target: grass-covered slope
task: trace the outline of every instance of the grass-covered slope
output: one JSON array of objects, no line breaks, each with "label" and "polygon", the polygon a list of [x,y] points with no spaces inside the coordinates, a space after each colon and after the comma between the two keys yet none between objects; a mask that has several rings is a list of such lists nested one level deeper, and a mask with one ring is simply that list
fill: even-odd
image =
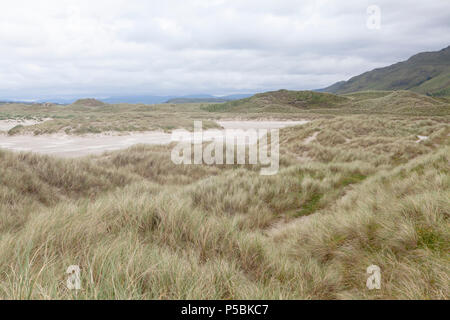
[{"label": "grass-covered slope", "polygon": [[[111,132],[122,133],[158,130],[169,131],[179,128],[193,129],[193,120],[199,118],[205,112],[200,110],[200,104],[177,105],[165,104],[159,105],[125,104],[107,105],[109,104],[98,105],[94,102],[83,102],[66,106],[54,105],[40,105],[8,104],[0,105],[0,120],[15,119],[33,119],[37,120],[48,119],[51,120],[31,126],[20,126],[8,133],[13,135],[22,134],[32,134],[36,135],[57,133],[73,135],[94,134],[105,132]],[[219,126],[212,121],[204,120],[204,128],[213,128]]]},{"label": "grass-covered slope", "polygon": [[356,114],[357,113],[374,114],[378,113],[383,114],[414,115],[421,116],[450,116],[450,102],[439,98],[430,97],[410,91],[367,91],[348,94],[344,95],[352,99],[352,103],[346,105],[339,111],[342,113]]},{"label": "grass-covered slope", "polygon": [[294,91],[280,90],[280,91],[258,94],[250,98],[230,102],[222,104],[209,105],[203,108],[206,111],[217,113],[242,114],[303,114],[307,115],[314,114],[389,114],[431,116],[450,116],[450,106],[449,102],[443,99],[439,99],[408,91],[364,91],[340,95],[307,91]]},{"label": "grass-covered slope", "polygon": [[20,125],[7,132],[11,135],[28,134],[40,135],[57,133],[74,135],[95,134],[106,132],[112,132],[121,133],[160,130],[169,131],[179,128],[192,129],[194,120],[203,120],[204,129],[220,127],[214,120],[234,118],[247,119],[271,118],[276,119],[299,119],[325,117],[332,115],[375,114],[391,114],[421,116],[450,116],[450,99],[431,97],[408,91],[366,91],[340,95],[307,91],[293,91],[281,90],[273,92],[262,93],[251,97],[221,104],[194,103],[184,104],[138,105],[126,104],[106,105],[93,107],[83,103],[65,106],[57,105],[38,105],[10,104],[0,105],[0,121],[10,119],[17,120],[30,119],[47,121],[35,125],[25,126]]},{"label": "grass-covered slope", "polygon": [[450,46],[437,52],[426,52],[415,55],[405,62],[401,62],[387,67],[373,70],[352,78],[350,80],[339,82],[327,88],[322,91],[341,94],[359,91],[374,90],[410,90],[419,93],[438,97],[450,95]]},{"label": "grass-covered slope", "polygon": [[286,112],[293,113],[312,109],[323,108],[336,108],[349,100],[345,97],[339,96],[331,94],[314,92],[312,91],[298,91],[278,90],[280,91],[269,92],[257,94],[249,98],[233,101],[222,104],[210,105],[203,109],[212,112],[238,112],[249,113],[253,112],[257,113],[266,112]]},{"label": "grass-covered slope", "polygon": [[[82,159],[62,160],[34,155],[0,152],[0,299],[7,299],[185,299],[374,299],[379,298],[446,299],[450,297],[449,242],[450,182],[449,178],[450,130],[447,120],[440,117],[404,118],[397,116],[372,116],[363,115],[319,119],[302,126],[282,130],[280,137],[281,162],[278,176],[259,176],[259,169],[247,166],[176,166],[170,160],[171,146],[150,147],[138,146],[122,151]],[[76,264],[81,266],[82,288],[77,295],[65,287],[67,266]],[[366,287],[366,268],[372,264],[380,265],[382,274],[382,290],[369,291]],[[428,140],[418,142],[418,135],[429,136]]]},{"label": "grass-covered slope", "polygon": [[73,105],[76,106],[95,107],[102,107],[107,105],[103,102],[99,100],[91,98],[87,98],[85,99],[80,99],[74,102]]}]

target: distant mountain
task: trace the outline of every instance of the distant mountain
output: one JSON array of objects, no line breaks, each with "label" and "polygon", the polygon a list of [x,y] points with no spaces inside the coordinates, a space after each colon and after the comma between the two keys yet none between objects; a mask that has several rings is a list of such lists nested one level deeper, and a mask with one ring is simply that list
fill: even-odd
[{"label": "distant mountain", "polygon": [[20,101],[6,100],[2,100],[1,99],[0,104],[11,104],[15,103],[20,104],[33,104],[29,102]]},{"label": "distant mountain", "polygon": [[166,96],[134,95],[131,95],[127,96],[116,96],[103,99],[101,100],[107,103],[113,104],[117,103],[121,103],[140,104],[138,103],[147,104],[154,104],[165,103],[167,100],[172,99],[177,97],[175,96]]},{"label": "distant mountain", "polygon": [[169,99],[166,103],[176,104],[191,103],[223,103],[229,101],[229,100],[224,99],[220,98],[216,98],[212,97],[214,98],[179,98]]},{"label": "distant mountain", "polygon": [[375,90],[408,90],[436,97],[445,96],[450,96],[450,46],[437,52],[427,52],[416,54],[406,61],[397,63],[390,66],[373,70],[352,78],[347,81],[343,81],[336,83],[329,87],[319,90],[321,92],[327,92],[340,94],[360,91]]},{"label": "distant mountain", "polygon": [[102,100],[102,101],[113,104],[116,103],[130,103],[157,104],[169,102],[170,103],[183,103],[206,102],[219,102],[214,99],[219,99],[227,101],[239,99],[243,97],[247,97],[251,95],[233,95],[222,97],[217,97],[212,95],[204,94],[192,94],[194,95],[175,96],[177,95],[167,96],[151,96],[143,95],[135,96],[135,95],[111,97]]},{"label": "distant mountain", "polygon": [[[251,96],[251,94],[237,94],[220,97],[206,94],[195,94],[191,95],[178,96],[176,95],[164,96],[142,95],[128,95],[120,96],[100,97],[99,95],[95,95],[95,99],[102,101],[108,104],[126,103],[135,104],[160,104],[172,101],[169,103],[208,102],[217,102],[217,103],[245,98]],[[11,99],[1,98],[2,103],[16,103],[27,104],[51,102],[58,104],[71,104],[83,97],[44,97],[46,98],[35,99],[26,101],[15,99]],[[181,100],[171,101],[174,99],[180,99]]]},{"label": "distant mountain", "polygon": [[26,104],[30,105],[34,104],[38,104],[49,103],[60,105],[68,105],[73,103],[78,99],[76,98],[69,98],[53,97],[50,97],[46,98],[29,100],[11,99],[2,99],[3,103],[7,103]]},{"label": "distant mountain", "polygon": [[219,98],[222,98],[230,101],[235,100],[244,99],[252,96],[255,94],[235,94],[231,95],[222,96]]},{"label": "distant mountain", "polygon": [[231,95],[219,97],[210,96],[206,97],[189,97],[189,96],[170,99],[166,102],[169,103],[177,104],[188,103],[222,103],[230,101],[237,100],[253,96],[250,94],[234,94],[236,95]]}]

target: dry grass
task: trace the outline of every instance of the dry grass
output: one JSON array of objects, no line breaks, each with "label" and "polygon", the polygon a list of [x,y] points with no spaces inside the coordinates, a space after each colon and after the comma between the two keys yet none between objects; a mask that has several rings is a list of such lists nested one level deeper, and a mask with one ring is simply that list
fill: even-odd
[{"label": "dry grass", "polygon": [[212,114],[222,113],[241,114],[262,114],[266,115],[287,114],[291,116],[302,114],[305,116],[317,116],[365,114],[386,114],[408,116],[450,116],[450,106],[447,99],[434,98],[408,91],[371,91],[359,92],[343,95],[337,95],[307,91],[294,91],[280,90],[278,91],[259,94],[252,97],[240,100],[219,104],[214,104],[203,107],[202,109]]},{"label": "dry grass", "polygon": [[[122,151],[73,160],[64,160],[22,153],[0,152],[0,298],[9,299],[354,299],[448,299],[450,285],[449,242],[450,184],[449,165],[450,143],[448,122],[443,117],[342,116],[329,119],[318,119],[304,126],[284,129],[281,134],[281,166],[279,174],[271,177],[260,176],[258,168],[243,166],[175,166],[170,160],[171,146],[138,146]],[[77,293],[67,290],[65,284],[67,266],[76,264],[82,267],[82,290]],[[371,264],[380,265],[382,272],[382,290],[370,291],[365,287],[366,269]],[[418,143],[417,135],[429,136],[428,140]],[[317,133],[316,138],[306,145],[305,139]]]},{"label": "dry grass", "polygon": [[201,104],[174,105],[170,104],[158,105],[140,105],[126,104],[95,106],[86,106],[77,104],[65,106],[59,105],[48,106],[38,105],[27,105],[7,104],[0,106],[0,119],[53,119],[48,121],[31,126],[19,126],[9,131],[10,135],[25,134],[32,134],[36,135],[62,133],[73,135],[93,134],[105,132],[117,132],[122,133],[158,130],[169,131],[179,128],[185,128],[189,130],[193,128],[193,120],[198,119],[203,119],[204,128],[219,128],[215,122],[205,119],[204,112],[200,111]]}]

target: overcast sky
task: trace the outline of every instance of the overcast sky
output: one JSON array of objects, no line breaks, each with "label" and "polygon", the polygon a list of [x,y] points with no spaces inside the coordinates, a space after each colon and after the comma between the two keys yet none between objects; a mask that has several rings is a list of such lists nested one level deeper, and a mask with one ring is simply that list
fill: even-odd
[{"label": "overcast sky", "polygon": [[[334,1],[276,0],[166,0],[162,1],[142,0],[0,0],[0,98],[33,98],[72,95],[98,97],[123,94],[176,95],[204,93],[221,94],[257,92],[278,89],[312,89],[324,87],[371,69],[388,65],[423,51],[435,51],[450,45],[450,0],[371,1],[359,0]],[[381,10],[381,29],[367,28],[368,5],[378,5]]]}]

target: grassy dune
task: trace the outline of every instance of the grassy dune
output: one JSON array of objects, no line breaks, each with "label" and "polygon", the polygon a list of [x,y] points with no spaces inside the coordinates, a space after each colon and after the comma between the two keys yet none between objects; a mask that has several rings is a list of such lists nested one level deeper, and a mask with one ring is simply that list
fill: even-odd
[{"label": "grassy dune", "polygon": [[[280,138],[281,157],[279,175],[261,177],[258,168],[246,166],[176,166],[170,160],[171,146],[136,146],[127,150],[79,159],[65,160],[22,153],[0,152],[0,298],[7,299],[258,299],[399,299],[448,299],[450,295],[449,217],[450,209],[450,128],[447,117],[375,116],[342,116],[317,119],[303,126],[283,129]],[[77,293],[67,290],[65,284],[67,266],[76,264],[82,268],[82,290]],[[372,264],[380,265],[382,274],[382,290],[369,291],[365,286],[367,267]],[[417,135],[428,136],[428,140],[418,142]]]},{"label": "grassy dune", "polygon": [[30,126],[18,126],[7,133],[11,135],[26,134],[31,134],[35,135],[60,133],[72,135],[95,134],[109,132],[123,133],[158,130],[163,131],[169,131],[179,128],[192,129],[194,119],[203,119],[204,128],[219,128],[215,122],[206,119],[200,109],[203,104],[188,104],[180,107],[173,104],[155,105],[123,104],[109,105],[105,104],[95,105],[89,100],[82,100],[77,103],[68,106],[56,105],[34,105],[8,104],[0,105],[0,120],[9,119],[52,119],[46,122]]},{"label": "grassy dune", "polygon": [[169,132],[175,129],[182,128],[193,130],[193,120],[202,120],[204,129],[219,127],[214,120],[225,119],[273,119],[290,120],[328,118],[341,115],[368,114],[385,114],[405,116],[418,116],[423,117],[432,116],[449,117],[450,101],[444,98],[435,98],[408,91],[365,91],[342,95],[338,95],[308,91],[297,91],[279,90],[279,91],[263,93],[247,98],[218,104],[208,103],[170,104],[151,105],[134,104],[118,104],[110,105],[91,99],[85,99],[68,106],[54,105],[40,105],[6,104],[0,105],[0,120],[13,119],[21,119],[48,120],[44,122],[29,126],[18,125],[6,133],[10,135],[29,134],[33,135],[52,134],[60,134],[77,135],[107,133],[124,134],[131,132],[139,132],[157,130]]},{"label": "grassy dune", "polygon": [[258,112],[256,113],[267,112],[273,113],[280,112],[295,113],[311,109],[328,108],[333,108],[338,107],[350,102],[349,98],[332,94],[307,91],[298,91],[278,90],[280,91],[269,92],[257,94],[249,98],[228,102],[221,104],[209,105],[202,108],[205,110],[211,112],[232,112],[249,113]]},{"label": "grassy dune", "polygon": [[280,91],[258,94],[252,97],[240,100],[228,102],[223,104],[214,104],[203,107],[202,109],[211,113],[218,113],[257,114],[272,115],[283,113],[291,115],[296,114],[301,114],[305,116],[318,115],[326,115],[379,114],[409,115],[416,116],[448,116],[450,107],[449,101],[445,99],[434,98],[408,91],[366,91],[358,92],[342,95],[336,95],[332,94],[307,91],[294,91],[280,90]]}]

